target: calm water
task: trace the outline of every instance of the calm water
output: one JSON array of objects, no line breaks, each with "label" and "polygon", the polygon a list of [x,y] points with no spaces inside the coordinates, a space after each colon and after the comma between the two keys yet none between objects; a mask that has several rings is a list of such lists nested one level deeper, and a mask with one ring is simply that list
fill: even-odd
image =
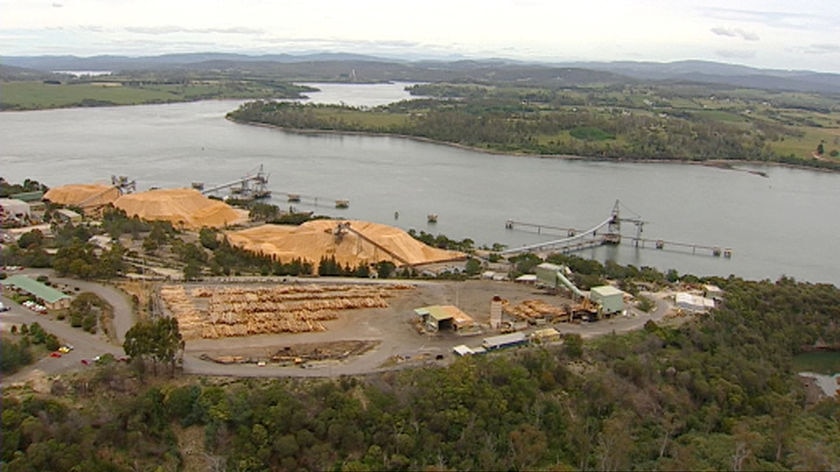
[{"label": "calm water", "polygon": [[[626,216],[639,216],[646,221],[644,237],[733,248],[733,259],[623,246],[584,251],[582,255],[703,275],[738,275],[748,278],[777,278],[783,274],[802,280],[840,284],[840,175],[781,168],[763,168],[769,179],[747,173],[691,165],[607,163],[493,155],[389,137],[296,134],[227,122],[223,115],[238,106],[238,100],[164,105],[0,113],[0,175],[13,182],[32,176],[51,186],[108,180],[113,173],[136,179],[141,190],[153,186],[189,186],[190,182],[221,183],[243,175],[263,164],[280,207],[288,206],[282,193],[298,193],[307,198],[295,208],[424,230],[458,239],[470,237],[479,244],[501,243],[516,246],[547,240],[549,236],[504,229],[506,219],[582,228],[593,226],[607,217],[616,199],[620,199]],[[408,98],[401,84],[389,85],[323,85],[325,92],[312,94],[312,101],[372,105]],[[334,199],[351,200],[348,210],[332,209]],[[437,226],[426,223],[427,213],[439,214]]]}]

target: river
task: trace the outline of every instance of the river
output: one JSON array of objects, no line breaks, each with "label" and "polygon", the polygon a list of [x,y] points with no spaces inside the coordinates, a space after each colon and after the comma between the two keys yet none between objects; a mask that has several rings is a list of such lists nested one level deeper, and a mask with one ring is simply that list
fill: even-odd
[{"label": "river", "polygon": [[[137,181],[140,190],[155,186],[189,186],[190,182],[223,183],[264,165],[278,206],[288,207],[284,192],[313,197],[295,205],[297,209],[412,228],[487,245],[498,242],[513,247],[552,239],[553,236],[505,229],[506,219],[585,229],[607,219],[616,199],[622,202],[622,215],[645,220],[644,238],[733,248],[733,258],[714,257],[703,251],[697,255],[674,250],[638,249],[628,244],[584,250],[581,256],[700,275],[736,275],[752,279],[776,279],[784,274],[802,280],[840,284],[840,175],[779,167],[759,167],[767,176],[695,165],[596,162],[489,154],[400,138],[328,134],[300,134],[232,123],[224,119],[225,113],[236,108],[241,101],[206,101],[190,103],[124,107],[70,109],[0,113],[0,175],[13,183],[31,177],[51,186],[109,180],[111,175],[125,175]],[[311,94],[312,101],[372,106],[409,97],[401,85],[323,85],[324,92]],[[332,208],[335,198],[351,201],[346,211]],[[429,212],[439,214],[436,226],[425,221]],[[625,225],[626,236],[634,232],[632,225]]]}]

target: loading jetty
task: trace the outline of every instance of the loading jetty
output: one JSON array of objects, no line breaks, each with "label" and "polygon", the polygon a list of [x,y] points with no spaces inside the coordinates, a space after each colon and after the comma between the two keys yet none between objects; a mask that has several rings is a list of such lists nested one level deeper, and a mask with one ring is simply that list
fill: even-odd
[{"label": "loading jetty", "polygon": [[[718,257],[732,258],[733,249],[719,246],[645,238],[641,237],[645,221],[637,217],[632,218],[622,217],[620,212],[621,204],[617,199],[609,217],[591,228],[581,230],[576,228],[537,223],[526,222],[510,219],[505,222],[505,227],[510,230],[519,230],[535,232],[539,234],[551,234],[564,235],[564,237],[544,242],[504,250],[500,254],[504,256],[511,256],[531,252],[545,252],[549,251],[567,253],[603,245],[616,245],[621,244],[623,240],[629,240],[632,245],[639,248],[654,248],[660,250],[670,249],[697,255],[707,255]],[[628,238],[623,238],[621,231],[622,223],[631,224],[635,227],[635,233]]]}]

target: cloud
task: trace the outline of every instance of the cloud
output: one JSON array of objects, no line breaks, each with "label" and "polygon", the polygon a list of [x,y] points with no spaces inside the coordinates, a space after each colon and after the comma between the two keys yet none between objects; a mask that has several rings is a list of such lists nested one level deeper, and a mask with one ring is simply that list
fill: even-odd
[{"label": "cloud", "polygon": [[763,11],[708,7],[699,9],[700,13],[705,16],[718,20],[749,22],[777,28],[794,29],[830,29],[835,27],[833,15],[821,15],[806,13],[774,11]]},{"label": "cloud", "polygon": [[221,34],[261,34],[265,31],[258,29],[243,27],[217,28],[190,28],[170,25],[158,26],[146,27],[142,26],[126,27],[125,31],[138,34],[174,34],[178,33]]},{"label": "cloud", "polygon": [[715,53],[717,56],[728,59],[747,59],[752,58],[756,56],[756,50],[716,50]]},{"label": "cloud", "polygon": [[840,53],[840,44],[831,44],[825,43],[823,44],[812,44],[804,48],[804,52],[810,54],[829,54]]},{"label": "cloud", "polygon": [[709,30],[716,35],[730,37],[739,37],[747,41],[758,41],[759,37],[757,34],[737,28],[714,27]]},{"label": "cloud", "polygon": [[60,3],[54,2],[50,5],[54,8],[62,8],[64,5]]}]

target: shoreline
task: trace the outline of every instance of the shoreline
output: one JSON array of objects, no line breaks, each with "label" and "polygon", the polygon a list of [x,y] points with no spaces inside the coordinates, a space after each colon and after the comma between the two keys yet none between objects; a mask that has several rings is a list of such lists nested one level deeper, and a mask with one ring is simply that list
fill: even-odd
[{"label": "shoreline", "polygon": [[406,139],[418,142],[451,147],[457,149],[487,154],[505,156],[592,162],[645,164],[668,164],[697,165],[739,172],[744,172],[766,178],[770,178],[765,172],[736,167],[740,165],[747,165],[777,167],[813,171],[827,173],[840,173],[840,168],[836,169],[824,168],[780,162],[762,161],[755,161],[740,159],[719,159],[699,160],[672,158],[640,158],[628,157],[614,158],[591,156],[581,156],[562,154],[535,154],[520,152],[509,152],[499,151],[455,143],[451,143],[418,136],[390,133],[363,131],[353,131],[306,129],[291,128],[264,123],[237,120],[225,114],[225,119],[235,124],[268,128],[301,135],[344,135],[368,137],[386,137]]}]

